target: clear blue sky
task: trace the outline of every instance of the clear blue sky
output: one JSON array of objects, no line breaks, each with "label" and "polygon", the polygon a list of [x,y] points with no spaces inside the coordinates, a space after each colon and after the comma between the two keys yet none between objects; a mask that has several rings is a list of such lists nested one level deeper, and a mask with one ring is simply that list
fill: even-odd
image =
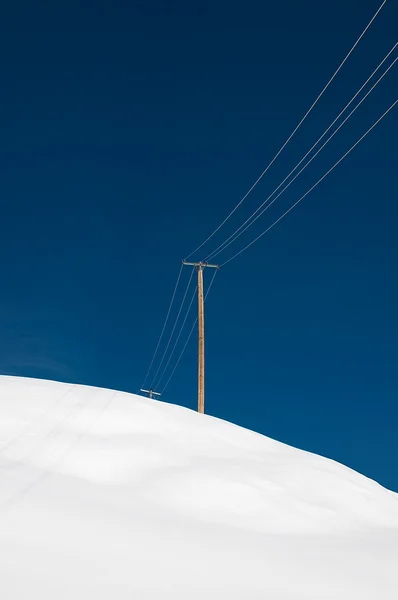
[{"label": "clear blue sky", "polygon": [[[206,237],[245,193],[306,111],[379,5],[379,0],[337,0],[333,2],[126,2],[25,2],[4,4],[0,18],[1,102],[1,218],[0,373],[50,378],[133,391],[140,386],[161,328],[181,259]],[[326,181],[258,244],[219,272],[207,306],[207,412],[297,446],[334,458],[398,491],[397,455],[398,384],[397,371],[398,303],[397,108]],[[391,0],[285,153],[215,241],[232,232],[276,186],[350,98],[397,39],[398,5]],[[397,66],[313,165],[240,241],[250,241],[313,183],[397,97]],[[193,339],[164,399],[196,408],[196,343]]]}]

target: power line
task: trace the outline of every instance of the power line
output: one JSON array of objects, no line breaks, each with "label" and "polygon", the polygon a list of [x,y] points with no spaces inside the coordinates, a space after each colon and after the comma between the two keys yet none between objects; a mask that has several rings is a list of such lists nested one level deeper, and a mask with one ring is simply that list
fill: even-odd
[{"label": "power line", "polygon": [[371,25],[387,1],[388,0],[384,0],[380,6],[345,57],[308,110],[290,135],[269,163],[255,182],[238,203],[227,216],[211,234],[196,248],[185,258],[189,258],[194,254],[208,242],[223,226],[241,205],[244,201],[257,185],[287,145],[304,122],[332,82],[356,47]]},{"label": "power line", "polygon": [[155,389],[159,388],[161,382],[167,370],[167,368],[175,351],[177,345],[182,333],[187,319],[194,300],[196,295],[197,290],[197,286],[196,286],[190,302],[186,312],[185,317],[182,323],[180,330],[165,366],[160,377],[159,378],[155,386]]},{"label": "power line", "polygon": [[[284,179],[265,200],[240,227],[239,227],[223,242],[204,259],[207,261],[230,245],[226,242],[234,238],[231,243],[240,236],[235,236],[261,209],[295,171],[302,163],[328,132],[352,103],[388,58],[398,45],[397,41],[392,48],[356,93],[346,105],[339,114],[308,151]],[[253,221],[249,226],[250,226],[255,222]],[[294,179],[289,184],[293,183]],[[246,231],[248,227],[243,230]],[[287,185],[284,190],[288,187]]]},{"label": "power line", "polygon": [[[242,225],[211,253],[205,260],[213,258],[222,252],[233,243],[262,216],[262,215],[291,185],[333,138],[380,82],[390,70],[397,61],[398,57],[394,60],[358,103],[324,143],[310,159],[272,201],[267,205],[268,201],[290,176],[310,153],[351,103],[382,64],[391,53],[392,49],[389,53],[358,92],[354,98],[349,102],[340,114],[290,173]],[[397,41],[393,49],[398,45]],[[259,213],[254,219],[253,217],[259,212]]]},{"label": "power line", "polygon": [[156,347],[142,385],[139,387],[143,388],[145,384],[150,372],[161,342],[168,320],[174,300],[180,279],[182,273],[183,265],[182,263],[178,274],[177,279],[172,296],[166,316]]},{"label": "power line", "polygon": [[383,114],[357,141],[320,179],[287,210],[264,231],[242,249],[222,264],[221,266],[224,266],[233,260],[249,248],[275,226],[280,221],[312,191],[347,157],[351,152],[376,126],[395,106],[398,102],[398,98]]},{"label": "power line", "polygon": [[[183,307],[193,275],[193,271],[189,278],[188,282],[183,298],[178,312],[167,344],[165,349],[161,360],[157,370],[152,380],[153,382],[156,380],[166,355],[169,347],[176,327]],[[154,389],[153,385],[150,386]]]},{"label": "power line", "polygon": [[[171,373],[162,390],[162,394],[163,394],[170,382],[179,364],[187,346],[198,321],[198,317],[196,317],[183,347],[175,365]],[[206,301],[214,281],[216,274],[219,271],[215,270],[206,293],[205,296],[205,301]],[[193,272],[195,270],[192,270],[192,274]]]}]

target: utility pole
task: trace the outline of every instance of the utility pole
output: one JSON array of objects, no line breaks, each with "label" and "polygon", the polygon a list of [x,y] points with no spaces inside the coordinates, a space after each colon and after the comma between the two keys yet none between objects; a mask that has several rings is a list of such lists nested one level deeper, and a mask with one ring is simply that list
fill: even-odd
[{"label": "utility pole", "polygon": [[162,394],[160,393],[154,392],[152,388],[148,389],[150,390],[140,389],[140,391],[147,393],[148,393],[150,399],[153,399],[153,396],[159,396]]},{"label": "utility pole", "polygon": [[203,262],[189,262],[183,261],[183,265],[192,266],[197,269],[198,275],[198,356],[198,413],[204,413],[204,385],[205,369],[204,346],[204,304],[203,281],[203,269],[206,267],[219,269],[218,265],[211,264]]}]

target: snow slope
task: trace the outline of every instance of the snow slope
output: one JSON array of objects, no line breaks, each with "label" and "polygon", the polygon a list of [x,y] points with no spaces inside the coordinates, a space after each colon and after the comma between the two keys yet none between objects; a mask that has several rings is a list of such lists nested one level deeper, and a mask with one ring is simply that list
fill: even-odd
[{"label": "snow slope", "polygon": [[0,597],[5,600],[72,600],[169,600],[225,599],[310,600],[398,600],[398,495],[338,463],[281,444],[237,426],[178,407],[120,392],[30,379],[0,377]]}]

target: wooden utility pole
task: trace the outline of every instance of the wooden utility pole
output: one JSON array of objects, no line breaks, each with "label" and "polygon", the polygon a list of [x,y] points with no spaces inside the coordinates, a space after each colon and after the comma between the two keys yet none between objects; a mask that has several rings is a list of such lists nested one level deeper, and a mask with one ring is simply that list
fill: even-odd
[{"label": "wooden utility pole", "polygon": [[198,270],[198,413],[204,413],[204,377],[205,373],[204,354],[204,307],[203,284],[203,269],[200,265],[197,270]]},{"label": "wooden utility pole", "polygon": [[147,393],[148,393],[150,399],[152,399],[155,394],[155,396],[159,396],[162,394],[160,393],[154,392],[152,388],[148,389],[150,390],[140,389],[140,391]]},{"label": "wooden utility pole", "polygon": [[183,261],[184,265],[192,266],[197,269],[198,275],[198,356],[198,413],[204,413],[204,398],[205,368],[204,345],[204,304],[203,281],[203,269],[206,267],[214,268],[218,269],[220,266],[202,262],[195,263]]}]

